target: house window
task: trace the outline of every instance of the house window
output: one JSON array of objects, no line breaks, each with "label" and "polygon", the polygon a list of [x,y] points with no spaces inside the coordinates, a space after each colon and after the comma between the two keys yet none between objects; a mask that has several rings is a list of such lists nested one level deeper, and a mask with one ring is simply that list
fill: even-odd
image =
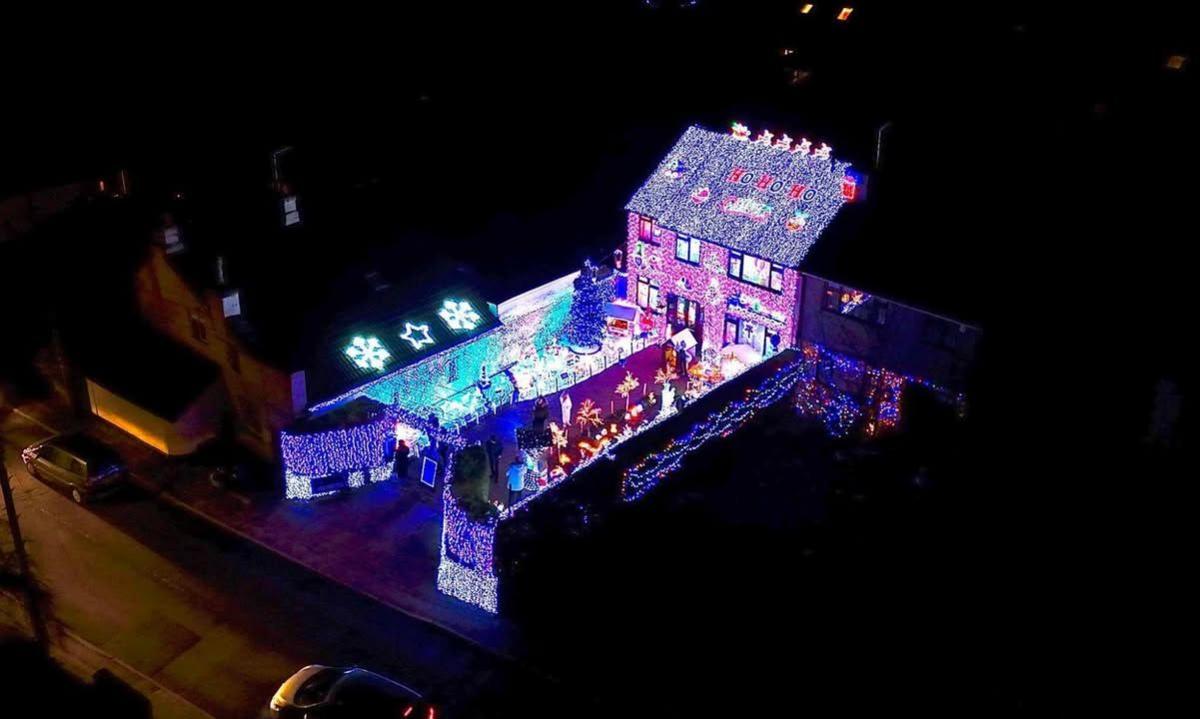
[{"label": "house window", "polygon": [[230,343],[227,347],[227,363],[233,372],[240,374],[240,354],[236,346]]},{"label": "house window", "polygon": [[676,259],[693,264],[699,264],[700,260],[700,239],[683,235],[678,235],[676,239]]},{"label": "house window", "polygon": [[738,318],[726,314],[724,337],[723,341],[725,345],[736,343],[738,336],[739,322]]},{"label": "house window", "polygon": [[961,333],[959,327],[949,322],[933,317],[926,317],[921,338],[925,343],[945,350],[956,350],[958,342],[958,337]]},{"label": "house window", "polygon": [[639,239],[643,241],[653,242],[653,221],[651,218],[641,217],[639,221]]},{"label": "house window", "polygon": [[674,297],[670,312],[670,316],[672,324],[679,327],[697,328],[702,316],[700,305],[697,301],[682,297]]},{"label": "house window", "polygon": [[823,309],[830,312],[873,324],[882,325],[886,323],[888,302],[882,300],[852,288],[842,287],[835,285],[827,284],[823,301]]},{"label": "house window", "polygon": [[190,326],[192,337],[197,341],[203,343],[207,343],[207,331],[203,319],[195,312],[191,312],[189,316]]},{"label": "house window", "polygon": [[650,280],[644,276],[639,276],[637,291],[637,304],[644,308],[648,307],[652,308],[657,306],[659,297],[659,284],[655,281]]},{"label": "house window", "polygon": [[728,273],[730,277],[778,292],[782,292],[784,268],[780,265],[758,257],[735,251],[731,251],[729,256]]}]

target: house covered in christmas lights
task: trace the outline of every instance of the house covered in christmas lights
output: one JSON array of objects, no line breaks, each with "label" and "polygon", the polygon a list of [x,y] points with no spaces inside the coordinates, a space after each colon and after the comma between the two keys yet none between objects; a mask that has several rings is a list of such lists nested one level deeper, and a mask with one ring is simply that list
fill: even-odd
[{"label": "house covered in christmas lights", "polygon": [[[700,346],[700,356],[714,365],[733,358],[747,365],[787,347],[808,346],[819,355],[831,353],[868,365],[888,367],[956,393],[961,391],[980,331],[971,325],[839,281],[838,270],[810,261],[819,243],[852,244],[874,209],[865,200],[866,176],[834,156],[830,146],[763,131],[752,139],[746,126],[734,123],[732,132],[717,132],[694,126],[687,129],[627,205],[626,296],[647,313],[667,337],[689,329]],[[872,390],[860,379],[841,373],[829,373],[825,381],[841,390],[864,396]]]},{"label": "house covered in christmas lights", "polygon": [[690,126],[627,206],[628,298],[658,315],[670,335],[690,328],[705,358],[714,361],[723,346],[744,345],[761,358],[793,344],[797,336],[803,283],[800,268],[807,253],[841,209],[856,198],[858,181],[848,163],[832,158],[830,147],[764,132],[752,141],[746,128],[736,125],[733,133],[720,133]]}]

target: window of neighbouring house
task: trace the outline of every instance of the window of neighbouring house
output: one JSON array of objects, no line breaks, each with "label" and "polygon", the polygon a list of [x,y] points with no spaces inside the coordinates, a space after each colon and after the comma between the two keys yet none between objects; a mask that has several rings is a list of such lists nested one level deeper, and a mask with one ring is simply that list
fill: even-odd
[{"label": "window of neighbouring house", "polygon": [[824,310],[837,314],[873,324],[882,325],[886,323],[888,302],[858,290],[827,283],[822,305]]},{"label": "window of neighbouring house", "polygon": [[728,267],[729,276],[752,284],[778,292],[782,292],[784,270],[782,266],[764,259],[736,251],[730,251]]},{"label": "window of neighbouring house", "polygon": [[959,336],[962,332],[958,325],[935,317],[926,317],[922,333],[922,338],[925,343],[947,350],[953,350],[957,348]]},{"label": "window of neighbouring house", "polygon": [[198,342],[207,343],[207,330],[202,317],[197,312],[191,312],[189,315],[190,330],[193,338]]},{"label": "window of neighbouring house", "polygon": [[676,258],[682,261],[696,264],[700,264],[700,240],[696,238],[683,235],[678,235],[676,239]]}]

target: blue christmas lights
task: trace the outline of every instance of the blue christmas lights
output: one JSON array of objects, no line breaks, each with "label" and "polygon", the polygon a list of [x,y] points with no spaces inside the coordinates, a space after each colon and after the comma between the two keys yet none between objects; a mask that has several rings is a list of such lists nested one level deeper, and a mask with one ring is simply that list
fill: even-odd
[{"label": "blue christmas lights", "polygon": [[661,480],[681,466],[685,456],[715,438],[724,438],[754,417],[757,412],[782,400],[802,377],[805,363],[802,357],[785,365],[761,383],[757,388],[748,390],[746,399],[734,402],[722,409],[711,413],[679,438],[670,441],[661,452],[649,456],[625,472],[622,483],[622,498],[628,502],[637,501],[656,486]]}]

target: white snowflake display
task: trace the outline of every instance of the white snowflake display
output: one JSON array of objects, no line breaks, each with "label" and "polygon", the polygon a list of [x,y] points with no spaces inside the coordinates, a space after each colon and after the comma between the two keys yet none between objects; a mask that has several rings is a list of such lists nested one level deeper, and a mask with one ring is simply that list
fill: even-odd
[{"label": "white snowflake display", "polygon": [[356,366],[365,369],[383,370],[391,357],[390,352],[384,348],[378,338],[373,336],[366,338],[357,335],[345,350],[345,353]]},{"label": "white snowflake display", "polygon": [[472,330],[476,328],[482,318],[474,309],[469,302],[446,299],[438,313],[442,320],[453,330]]},{"label": "white snowflake display", "polygon": [[435,344],[435,342],[429,333],[429,327],[427,324],[415,325],[405,321],[405,331],[400,334],[400,338],[410,343],[414,350],[420,350],[423,346]]}]

